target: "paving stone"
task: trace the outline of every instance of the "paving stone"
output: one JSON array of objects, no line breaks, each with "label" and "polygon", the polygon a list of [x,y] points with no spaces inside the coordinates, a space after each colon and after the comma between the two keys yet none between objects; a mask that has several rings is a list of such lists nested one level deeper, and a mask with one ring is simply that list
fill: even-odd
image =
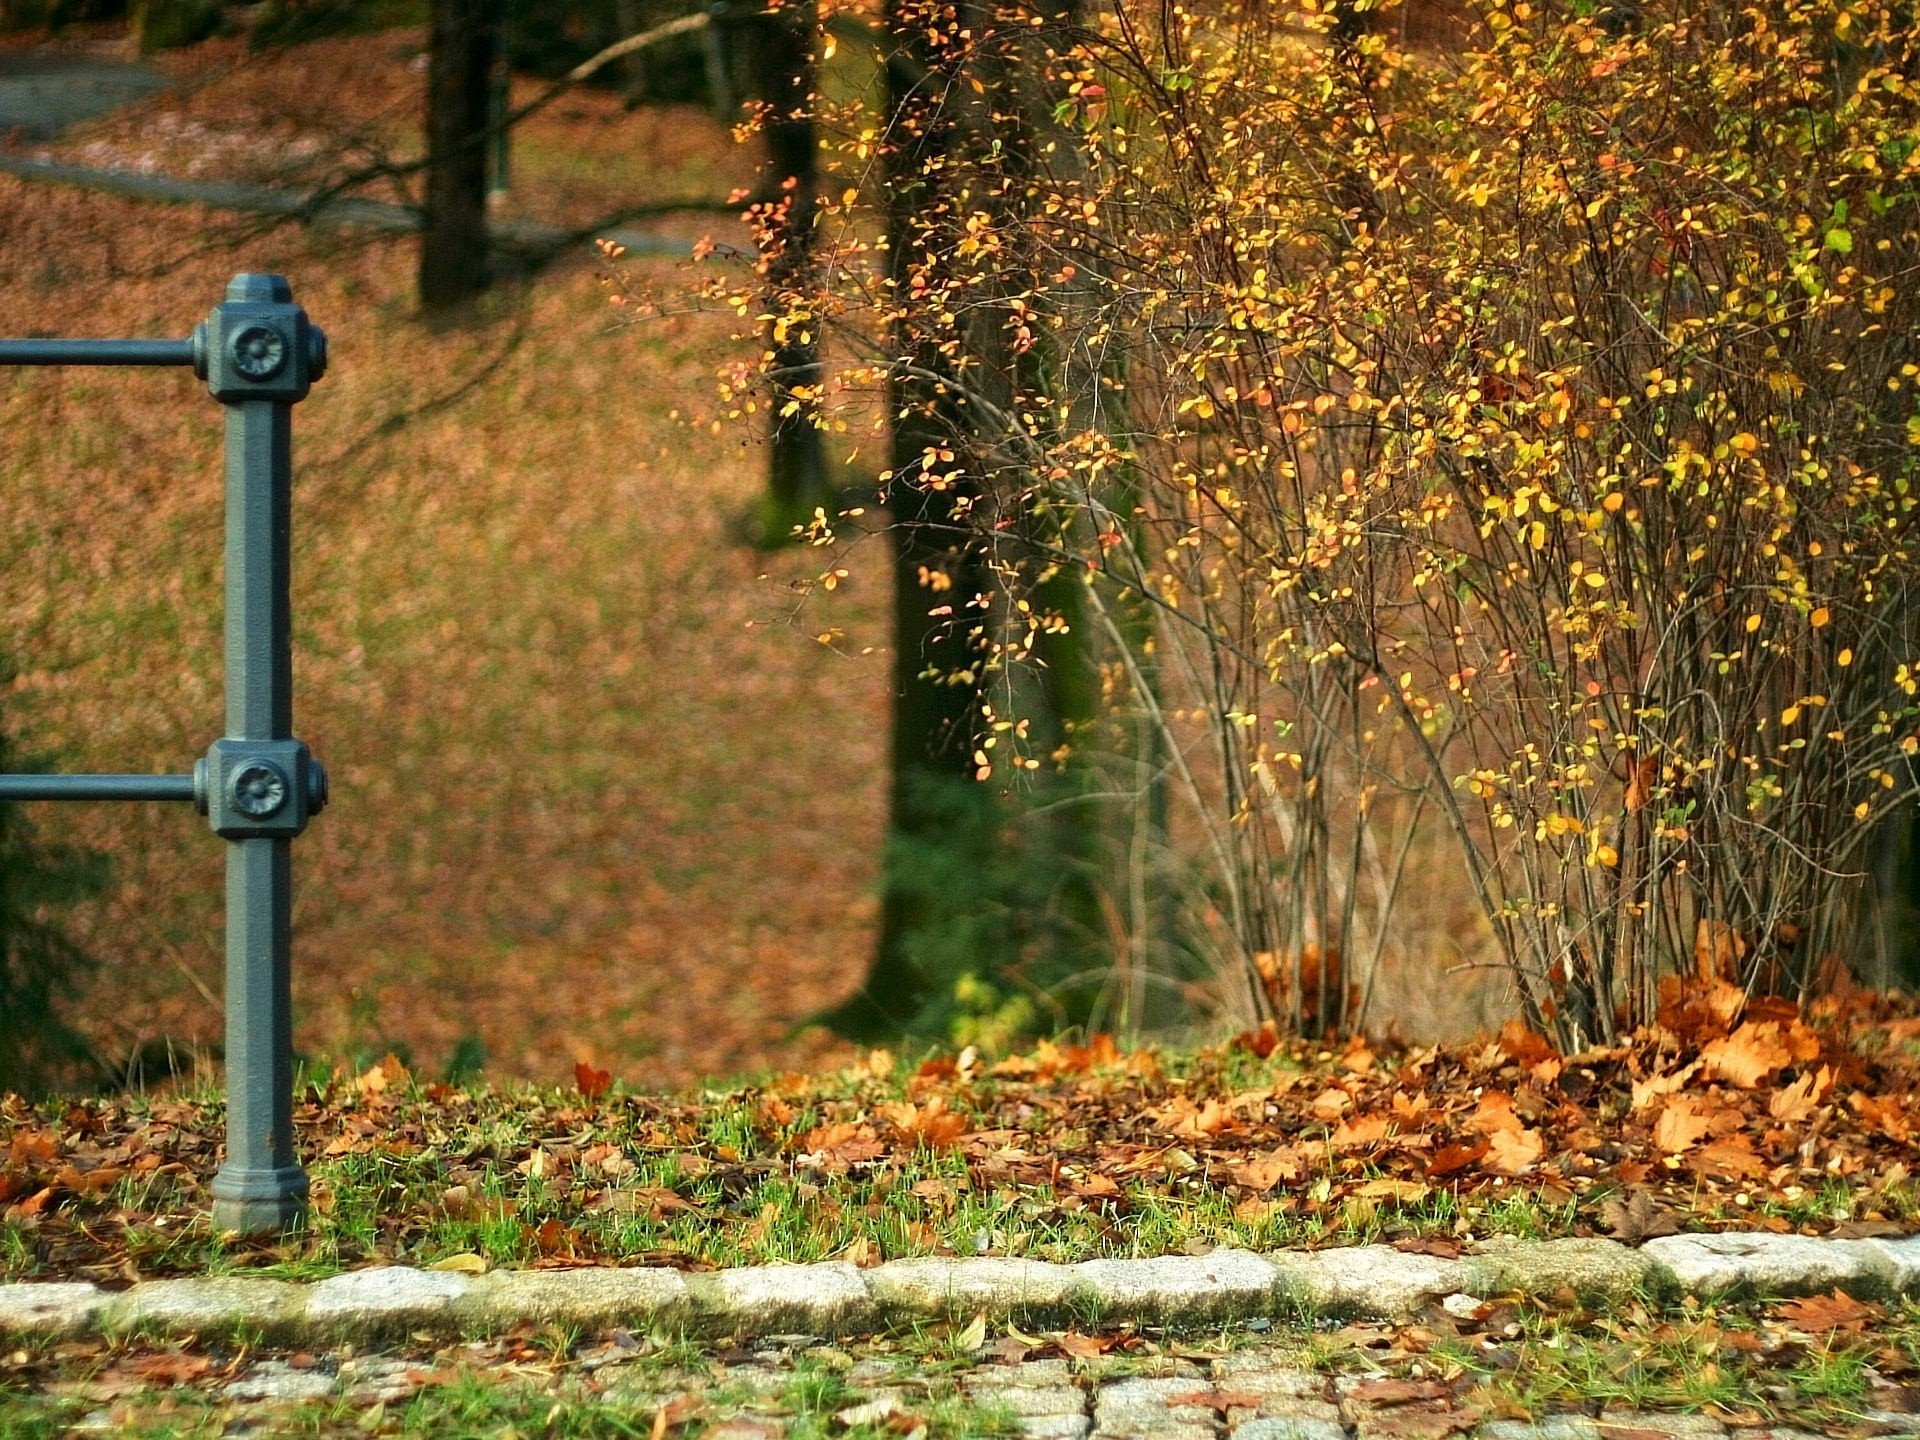
[{"label": "paving stone", "polygon": [[1215,1320],[1267,1314],[1274,1310],[1279,1272],[1269,1260],[1246,1250],[1216,1250],[1205,1256],[1169,1256],[1140,1260],[1094,1260],[1072,1266],[1075,1297],[1104,1320]]},{"label": "paving stone", "polygon": [[1075,1386],[1032,1387],[1003,1385],[996,1382],[969,1381],[965,1386],[968,1397],[975,1405],[1001,1408],[1016,1416],[1084,1415],[1088,1404],[1087,1394]]},{"label": "paving stone", "polygon": [[891,1261],[866,1272],[866,1284],[875,1301],[894,1312],[896,1318],[970,1318],[984,1310],[997,1313],[1058,1311],[1069,1305],[1074,1279],[1073,1267],[1010,1257],[984,1257],[962,1260],[922,1258]]},{"label": "paving stone", "polygon": [[[1140,1357],[1129,1364],[1130,1373],[1137,1378],[1177,1378],[1203,1382],[1208,1371],[1200,1364],[1183,1356],[1161,1355]],[[1198,1389],[1206,1388],[1204,1383],[1194,1387]]]},{"label": "paving stone", "polygon": [[1634,1434],[1636,1440],[1646,1433],[1669,1436],[1677,1440],[1710,1440],[1727,1435],[1727,1427],[1707,1416],[1639,1411],[1609,1411],[1598,1417],[1595,1423],[1602,1440],[1624,1432]]},{"label": "paving stone", "polygon": [[720,1388],[739,1389],[756,1396],[775,1394],[785,1390],[793,1379],[792,1371],[761,1364],[728,1367],[719,1383]]},{"label": "paving stone", "polygon": [[504,1330],[521,1321],[571,1323],[597,1329],[619,1326],[641,1330],[682,1327],[691,1319],[691,1299],[681,1273],[659,1268],[585,1268],[573,1270],[501,1270],[477,1278],[452,1304],[453,1315],[460,1323]]},{"label": "paving stone", "polygon": [[1143,1421],[1125,1424],[1121,1429],[1096,1429],[1089,1435],[1088,1440],[1215,1440],[1215,1429],[1211,1423],[1203,1425],[1187,1422],[1163,1422]]},{"label": "paving stone", "polygon": [[1406,1253],[1381,1245],[1275,1255],[1283,1286],[1300,1302],[1332,1315],[1401,1320],[1444,1296],[1466,1289],[1471,1271],[1466,1261]]},{"label": "paving stone", "polygon": [[114,1330],[146,1329],[177,1336],[236,1329],[252,1329],[268,1335],[284,1335],[298,1324],[321,1289],[279,1280],[222,1277],[169,1279],[144,1282],[118,1294],[100,1314],[101,1325]]},{"label": "paving stone", "polygon": [[1484,1298],[1514,1293],[1542,1295],[1567,1287],[1584,1297],[1623,1298],[1645,1284],[1655,1265],[1652,1257],[1617,1242],[1596,1238],[1570,1238],[1543,1242],[1527,1241],[1514,1237],[1492,1237],[1480,1243],[1476,1254],[1467,1258],[1468,1281],[1464,1288],[1469,1294]]},{"label": "paving stone", "polygon": [[903,1367],[901,1362],[889,1359],[868,1358],[855,1361],[847,1374],[848,1383],[857,1387],[882,1383],[897,1378]]},{"label": "paving stone", "polygon": [[1009,1365],[984,1368],[970,1373],[972,1378],[1015,1386],[1034,1387],[1051,1387],[1075,1384],[1075,1373],[1072,1361],[1062,1358],[1023,1361]]},{"label": "paving stone", "polygon": [[455,1305],[474,1284],[467,1275],[391,1266],[350,1272],[323,1280],[311,1287],[304,1316],[307,1327],[318,1332],[347,1337],[398,1333],[424,1327],[443,1327],[453,1315]]},{"label": "paving stone", "polygon": [[1897,1279],[1896,1259],[1870,1241],[1850,1241],[1750,1232],[1666,1236],[1647,1241],[1641,1249],[1670,1273],[1684,1292],[1703,1298],[1738,1290],[1785,1295],[1823,1294],[1837,1288],[1849,1291],[1882,1292],[1892,1289]]},{"label": "paving stone", "polygon": [[871,1296],[861,1271],[846,1262],[827,1262],[809,1265],[749,1267],[685,1276],[694,1325],[710,1333],[735,1334],[804,1329],[811,1334],[830,1334],[875,1326],[881,1318],[879,1306]]},{"label": "paving stone", "polygon": [[1500,1420],[1487,1422],[1473,1432],[1474,1440],[1600,1440],[1601,1432],[1591,1419],[1583,1416],[1548,1416],[1535,1421]]},{"label": "paving stone", "polygon": [[244,1402],[267,1401],[294,1402],[324,1398],[332,1394],[339,1383],[333,1374],[314,1368],[298,1369],[282,1361],[268,1360],[257,1363],[243,1376],[225,1386],[222,1392],[225,1399]]},{"label": "paving stone", "polygon": [[1284,1416],[1254,1418],[1233,1426],[1230,1433],[1233,1440],[1347,1440],[1348,1431],[1344,1425],[1333,1419]]},{"label": "paving stone", "polygon": [[406,1359],[370,1356],[350,1359],[342,1362],[339,1368],[339,1384],[341,1389],[362,1403],[393,1403],[407,1398],[419,1388],[418,1377],[424,1373],[425,1367]]},{"label": "paving stone", "polygon": [[1875,1409],[1868,1409],[1861,1412],[1860,1419],[1880,1434],[1887,1435],[1920,1435],[1920,1415],[1909,1412]]},{"label": "paving stone", "polygon": [[728,1417],[701,1431],[702,1440],[781,1440],[785,1433],[785,1424],[779,1420],[749,1417]]},{"label": "paving stone", "polygon": [[1015,1423],[1021,1434],[1029,1440],[1086,1440],[1091,1428],[1091,1421],[1083,1414],[1059,1415],[1015,1416]]},{"label": "paving stone", "polygon": [[1242,1351],[1222,1357],[1213,1362],[1213,1377],[1221,1389],[1244,1391],[1274,1398],[1321,1399],[1326,1392],[1326,1377],[1321,1373],[1285,1364],[1270,1354],[1259,1351]]},{"label": "paving stone", "polygon": [[1157,1435],[1171,1427],[1199,1425],[1211,1434],[1214,1413],[1209,1407],[1198,1404],[1173,1405],[1172,1400],[1193,1396],[1206,1388],[1205,1383],[1183,1375],[1115,1381],[1102,1385],[1094,1395],[1094,1417],[1097,1428],[1104,1432],[1150,1431]]},{"label": "paving stone", "polygon": [[1323,1399],[1282,1396],[1264,1396],[1255,1406],[1234,1406],[1227,1413],[1228,1420],[1235,1425],[1258,1418],[1288,1419],[1300,1421],[1339,1422],[1342,1418],[1339,1406]]},{"label": "paving stone", "polygon": [[22,1283],[0,1284],[0,1335],[31,1335],[63,1339],[90,1331],[110,1297],[95,1286],[84,1282]]}]

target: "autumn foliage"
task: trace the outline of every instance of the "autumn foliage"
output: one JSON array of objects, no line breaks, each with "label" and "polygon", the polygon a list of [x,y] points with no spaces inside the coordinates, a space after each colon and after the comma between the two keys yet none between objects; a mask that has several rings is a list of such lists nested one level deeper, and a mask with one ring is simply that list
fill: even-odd
[{"label": "autumn foliage", "polygon": [[[902,367],[938,363],[940,442],[883,478],[883,493],[940,490],[989,562],[995,593],[956,601],[926,575],[926,603],[969,634],[977,775],[1003,785],[1104,747],[1117,786],[1174,792],[1176,817],[1154,837],[1172,860],[1107,876],[1120,952],[1144,887],[1181,886],[1178,946],[1209,961],[1227,1005],[1314,1032],[1354,1026],[1382,964],[1502,963],[1526,1023],[1579,1050],[1655,1018],[1664,978],[1689,972],[1751,992],[1804,997],[1867,957],[1862,878],[1870,842],[1913,794],[1917,672],[1913,542],[1920,289],[1915,27],[1901,5],[1822,0],[1767,6],[1494,0],[1442,11],[1398,5],[996,6],[923,2],[889,7],[885,24],[926,70],[924,127],[904,140],[860,96],[819,103],[839,147],[814,286],[786,293],[774,321],[826,332],[842,356],[820,423],[857,436],[874,418],[857,400]],[[1112,724],[1060,738],[1022,710],[1020,674],[1055,665],[1062,632],[1097,652]],[[880,147],[918,144],[911,255],[879,254]],[[1318,955],[1344,955],[1350,984],[1311,979]],[[1145,774],[1130,734],[1161,738]]]}]

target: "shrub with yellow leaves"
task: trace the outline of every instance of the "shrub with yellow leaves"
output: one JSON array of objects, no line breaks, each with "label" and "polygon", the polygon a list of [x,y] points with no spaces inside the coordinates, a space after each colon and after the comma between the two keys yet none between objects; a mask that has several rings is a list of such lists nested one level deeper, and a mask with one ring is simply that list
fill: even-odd
[{"label": "shrub with yellow leaves", "polygon": [[[937,354],[954,459],[925,475],[967,475],[965,517],[995,558],[1004,603],[976,617],[985,671],[1011,676],[1064,626],[1098,640],[1113,708],[1157,742],[1128,752],[1185,792],[1173,842],[1207,878],[1190,913],[1249,1005],[1313,1029],[1360,1022],[1344,986],[1275,996],[1254,959],[1339,949],[1361,983],[1386,953],[1441,955],[1464,942],[1408,920],[1404,876],[1444,845],[1480,918],[1477,938],[1510,968],[1527,1021],[1581,1045],[1652,1017],[1660,975],[1693,967],[1696,935],[1725,932],[1739,983],[1802,994],[1858,942],[1863,857],[1884,816],[1911,799],[1916,712],[1914,489],[1920,414],[1920,26],[1893,0],[1799,0],[1763,5],[1493,0],[1443,10],[1394,2],[1118,1],[1067,24],[1061,6],[902,5],[965,58],[940,73],[952,143],[929,155],[917,249],[880,284],[859,182],[826,210],[837,235],[806,311],[859,360],[849,377]],[[884,129],[856,97],[832,108],[844,178],[868,174]],[[968,78],[1029,76],[998,95]]]}]

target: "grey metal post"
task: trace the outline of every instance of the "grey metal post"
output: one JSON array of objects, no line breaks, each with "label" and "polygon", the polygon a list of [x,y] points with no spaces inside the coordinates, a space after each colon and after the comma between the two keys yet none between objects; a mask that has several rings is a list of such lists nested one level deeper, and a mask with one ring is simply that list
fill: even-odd
[{"label": "grey metal post", "polygon": [[249,1233],[285,1227],[303,1214],[309,1185],[294,1152],[293,1128],[289,843],[326,804],[326,774],[292,733],[290,565],[291,409],[325,371],[326,345],[278,275],[242,274],[230,283],[226,298],[187,341],[0,340],[0,365],[191,365],[226,409],[226,729],[190,775],[0,776],[0,801],[108,799],[192,801],[228,843],[226,993],[228,1156],[213,1182],[214,1218],[219,1228]]},{"label": "grey metal post", "polygon": [[290,595],[291,411],[325,367],[324,343],[279,275],[241,275],[196,337],[196,363],[215,398],[226,404],[226,732],[202,762],[203,796],[215,831],[228,840],[226,1001],[228,1157],[212,1183],[216,1226],[247,1233],[284,1227],[303,1214],[309,1184],[293,1150],[289,843],[324,800],[324,776],[292,731],[291,602]]}]

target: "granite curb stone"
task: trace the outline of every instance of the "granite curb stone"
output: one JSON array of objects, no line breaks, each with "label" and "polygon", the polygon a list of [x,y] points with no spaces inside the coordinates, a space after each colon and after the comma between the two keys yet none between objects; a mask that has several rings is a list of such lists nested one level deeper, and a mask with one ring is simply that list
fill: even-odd
[{"label": "granite curb stone", "polygon": [[1654,1280],[1670,1277],[1683,1292],[1703,1299],[1738,1294],[1795,1295],[1824,1294],[1836,1289],[1871,1295],[1893,1293],[1899,1285],[1901,1270],[1895,1255],[1873,1242],[1753,1232],[1670,1235],[1647,1241],[1641,1251],[1655,1265]]},{"label": "granite curb stone", "polygon": [[1458,1259],[1404,1252],[1382,1245],[1264,1255],[1243,1251],[1061,1265],[1001,1257],[896,1260],[865,1271],[843,1262],[745,1268],[692,1274],[657,1268],[498,1271],[477,1277],[398,1266],[353,1271],[311,1283],[229,1276],[148,1281],[114,1293],[85,1282],[0,1282],[0,1335],[55,1338],[136,1328],[179,1334],[243,1326],[278,1337],[375,1338],[396,1332],[500,1329],[525,1320],[670,1329],[705,1335],[845,1334],[917,1319],[1010,1318],[1040,1312],[1162,1322],[1206,1322],[1284,1314],[1289,1307],[1355,1318],[1399,1320],[1452,1296],[1547,1295],[1565,1288],[1619,1297],[1642,1285],[1708,1297],[1734,1294],[1805,1295],[1840,1289],[1865,1297],[1920,1293],[1920,1236],[1856,1241],[1758,1233],[1664,1236],[1636,1249],[1609,1240],[1493,1241]]},{"label": "granite curb stone", "polygon": [[163,1279],[138,1284],[110,1298],[99,1313],[99,1327],[108,1332],[139,1330],[178,1336],[248,1329],[273,1337],[297,1332],[320,1288],[276,1279],[224,1277]]},{"label": "granite curb stone", "polygon": [[0,1335],[34,1336],[57,1340],[91,1331],[110,1297],[96,1286],[87,1282],[0,1283]]}]

